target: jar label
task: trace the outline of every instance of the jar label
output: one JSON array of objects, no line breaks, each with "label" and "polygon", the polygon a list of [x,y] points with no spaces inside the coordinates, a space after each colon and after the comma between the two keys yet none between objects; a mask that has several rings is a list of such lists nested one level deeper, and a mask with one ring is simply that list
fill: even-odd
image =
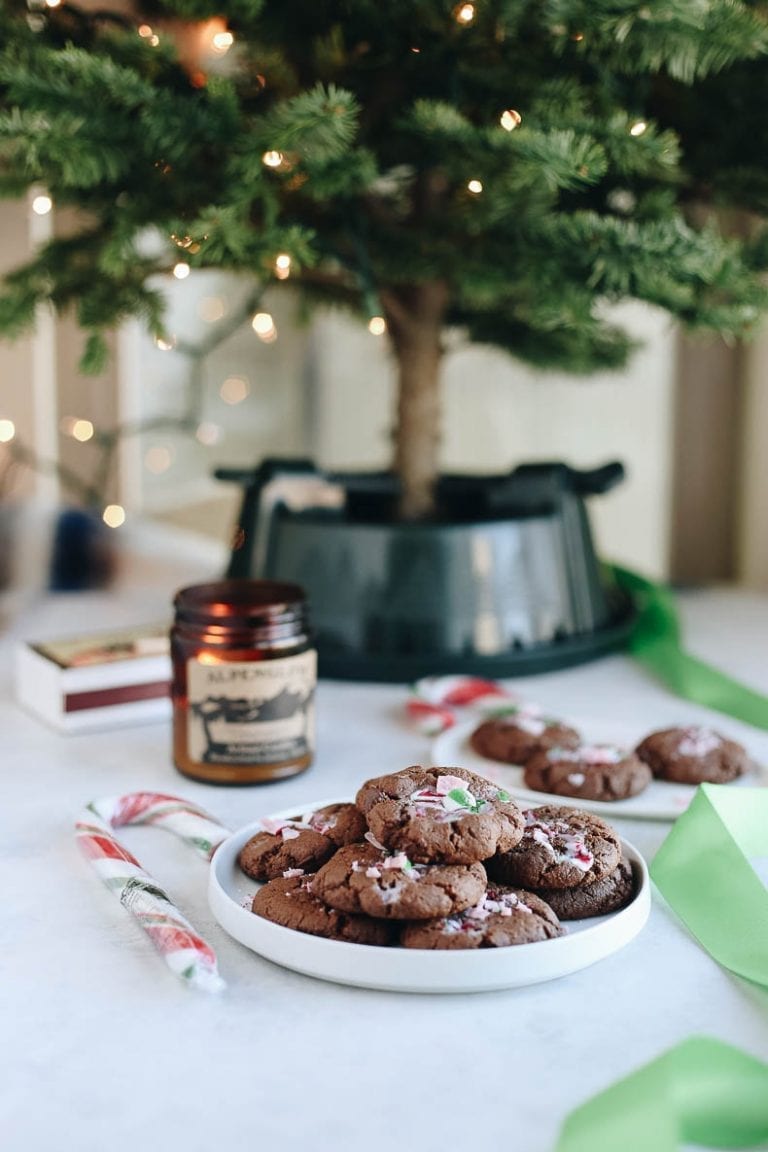
[{"label": "jar label", "polygon": [[205,663],[191,658],[187,663],[188,725],[188,751],[191,758],[200,763],[247,765],[285,763],[313,754],[315,739],[314,695],[316,681],[316,651],[309,650],[298,655],[262,661]]}]

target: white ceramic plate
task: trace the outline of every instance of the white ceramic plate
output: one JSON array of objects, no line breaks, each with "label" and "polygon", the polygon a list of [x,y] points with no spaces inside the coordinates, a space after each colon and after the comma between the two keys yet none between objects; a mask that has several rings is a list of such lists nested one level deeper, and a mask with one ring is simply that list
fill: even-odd
[{"label": "white ceramic plate", "polygon": [[[275,963],[304,974],[338,983],[389,991],[428,993],[464,993],[507,989],[555,979],[594,964],[622,948],[641,931],[649,915],[651,900],[648,870],[641,856],[631,844],[622,840],[623,855],[632,865],[638,892],[629,907],[608,916],[566,924],[568,935],[552,940],[504,948],[461,951],[436,951],[366,946],[322,939],[279,926],[250,912],[252,898],[259,885],[241,872],[236,859],[242,847],[260,828],[258,820],[232,834],[215,852],[209,875],[209,904],[219,924],[237,941]],[[300,806],[305,811],[339,801],[328,800]],[[296,808],[276,814],[279,818],[295,814]]]},{"label": "white ceramic plate", "polygon": [[[463,767],[491,780],[527,806],[556,803],[560,805],[591,811],[604,816],[673,821],[690,805],[696,790],[696,786],[653,780],[642,793],[624,800],[608,802],[555,795],[527,789],[523,782],[523,769],[481,756],[470,745],[469,736],[482,720],[478,718],[469,723],[449,729],[436,738],[431,749],[431,762],[433,766],[448,767]],[[628,740],[626,734],[604,725],[601,730],[593,732],[589,727],[590,739],[632,748],[637,741]],[[753,770],[733,783],[733,788],[740,785],[755,786],[768,784],[768,771],[754,763]]]}]

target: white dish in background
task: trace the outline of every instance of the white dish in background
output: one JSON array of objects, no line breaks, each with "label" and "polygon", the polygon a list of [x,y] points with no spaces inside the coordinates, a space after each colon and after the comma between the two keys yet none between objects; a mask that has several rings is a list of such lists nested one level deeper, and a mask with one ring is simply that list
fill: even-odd
[{"label": "white dish in background", "polygon": [[[628,842],[622,841],[623,856],[632,864],[637,890],[632,903],[621,911],[603,917],[566,923],[567,935],[558,939],[497,949],[439,951],[367,946],[323,939],[277,925],[250,912],[252,899],[259,885],[242,873],[236,860],[243,845],[261,828],[258,820],[232,834],[215,852],[209,874],[209,903],[214,916],[227,933],[268,960],[295,971],[332,982],[380,990],[423,993],[466,993],[508,989],[559,978],[598,962],[624,947],[641,931],[649,915],[651,899],[647,866],[637,850]],[[304,812],[338,801],[328,800],[300,806]],[[295,808],[274,815],[284,817],[296,814]]]},{"label": "white dish in background", "polygon": [[[533,791],[524,785],[522,768],[487,758],[474,751],[469,741],[470,734],[483,720],[479,717],[471,722],[448,729],[436,738],[431,747],[431,765],[443,767],[462,767],[490,779],[528,807],[546,804],[554,804],[586,810],[608,817],[673,821],[689,806],[696,791],[696,786],[662,781],[653,779],[643,792],[626,800],[600,801]],[[632,748],[637,742],[610,725],[584,726],[591,742],[609,743]],[[762,786],[768,784],[768,771],[754,763],[753,770],[731,785]]]}]

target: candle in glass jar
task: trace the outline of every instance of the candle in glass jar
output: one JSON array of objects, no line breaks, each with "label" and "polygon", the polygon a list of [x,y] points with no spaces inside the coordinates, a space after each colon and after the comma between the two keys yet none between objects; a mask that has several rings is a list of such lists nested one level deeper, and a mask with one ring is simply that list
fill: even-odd
[{"label": "candle in glass jar", "polygon": [[315,749],[314,698],[316,682],[316,653],[313,646],[304,591],[293,583],[242,579],[217,581],[183,588],[174,597],[175,620],[171,633],[174,764],[181,773],[201,781],[225,784],[243,784],[265,782],[298,774],[311,765]]}]

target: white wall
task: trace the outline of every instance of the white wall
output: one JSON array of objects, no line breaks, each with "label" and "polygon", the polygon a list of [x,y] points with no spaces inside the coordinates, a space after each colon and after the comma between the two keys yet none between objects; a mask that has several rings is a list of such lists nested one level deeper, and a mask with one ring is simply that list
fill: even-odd
[{"label": "white wall", "polygon": [[[527,460],[562,459],[576,466],[591,467],[615,458],[624,461],[629,479],[608,496],[591,501],[592,518],[601,554],[659,577],[667,575],[671,488],[671,457],[676,334],[666,315],[636,304],[617,308],[614,314],[643,345],[626,370],[583,379],[529,370],[501,353],[476,346],[456,349],[447,356],[444,375],[445,419],[443,433],[443,468],[458,471],[506,471]],[[339,313],[331,313],[315,323],[315,342],[319,390],[317,438],[319,460],[328,468],[383,467],[388,463],[393,404],[393,369],[383,340]]]}]

